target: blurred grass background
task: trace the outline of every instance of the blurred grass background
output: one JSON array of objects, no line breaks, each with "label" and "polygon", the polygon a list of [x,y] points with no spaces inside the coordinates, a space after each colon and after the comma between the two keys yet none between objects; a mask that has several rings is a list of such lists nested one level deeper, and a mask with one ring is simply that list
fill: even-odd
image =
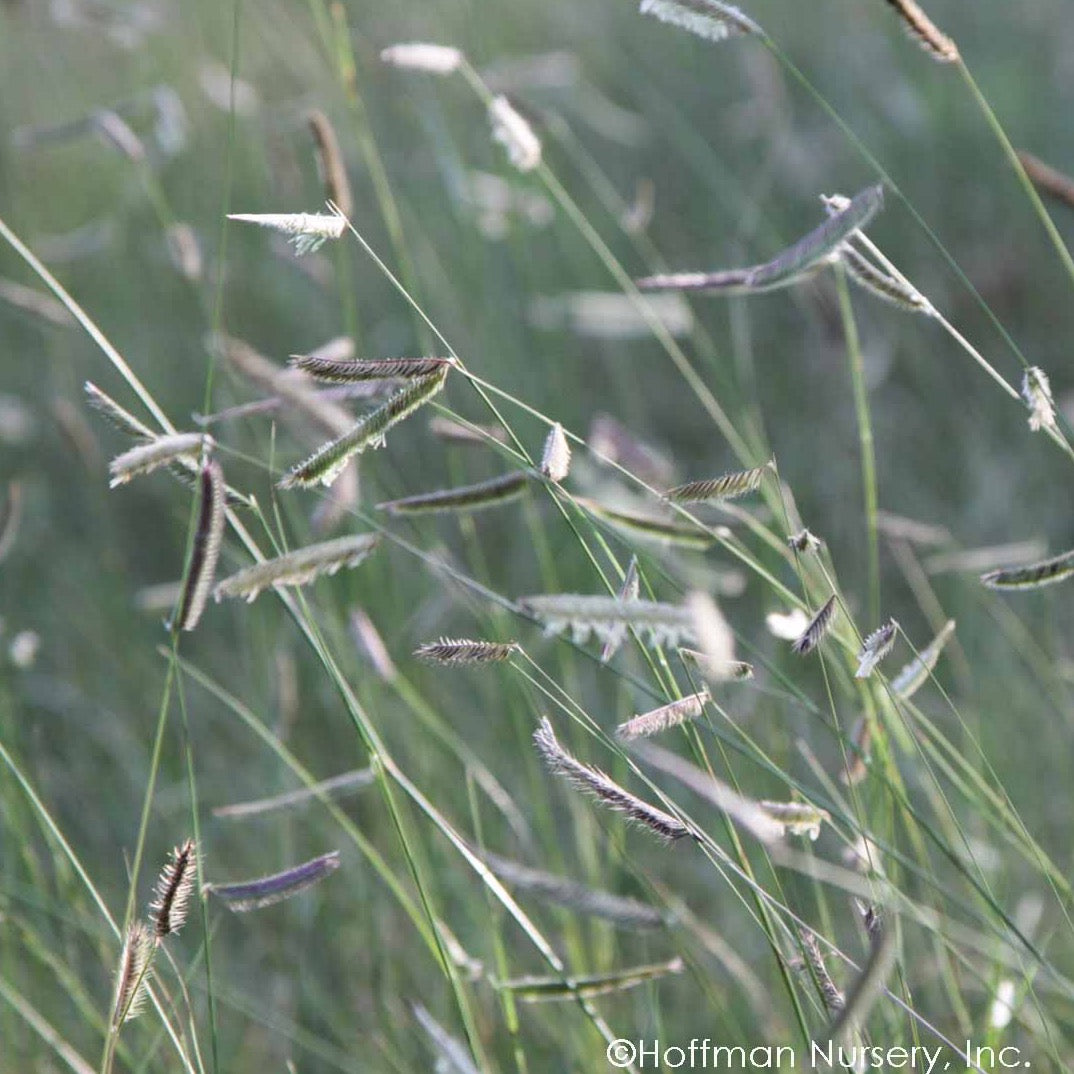
[{"label": "blurred grass background", "polygon": [[[615,290],[614,281],[534,179],[512,173],[467,85],[384,68],[377,52],[397,40],[455,44],[535,122],[549,164],[632,275],[652,269],[615,218],[651,182],[655,208],[641,237],[673,268],[715,268],[763,260],[820,220],[820,193],[853,193],[876,178],[815,102],[757,43],[715,48],[639,16],[627,0],[341,4],[357,63],[354,85],[344,85],[318,31],[318,3],[132,4],[60,1],[0,6],[0,213],[90,313],[181,428],[202,405],[212,317],[278,362],[348,331],[364,356],[416,353],[428,345],[410,309],[353,242],[299,262],[254,228],[221,228],[222,211],[315,211],[323,200],[304,114],[319,107],[336,123],[355,192],[354,224],[395,270],[401,265],[376,194],[374,144],[400,217],[415,297],[474,372],[583,435],[596,413],[608,413],[673,457],[685,477],[733,469],[735,459],[653,338],[601,339],[534,316],[537,300],[580,290]],[[32,665],[3,664],[0,729],[115,912],[122,906],[165,668],[158,616],[135,609],[139,589],[179,577],[189,502],[163,476],[108,493],[105,463],[124,444],[83,405],[85,379],[132,403],[87,336],[0,303],[0,477],[22,482],[25,503],[17,544],[0,571],[4,642],[32,630],[42,642]],[[750,0],[749,10],[867,144],[963,268],[1030,361],[1049,371],[1057,400],[1071,392],[1069,283],[958,75],[924,59],[883,2]],[[448,1020],[429,957],[355,853],[317,895],[254,920],[215,919],[223,1069],[368,1070],[429,1069],[400,997],[414,996]],[[881,508],[944,526],[964,548],[1036,539],[1055,552],[1072,544],[1068,464],[935,326],[855,294],[875,430]],[[856,423],[834,287],[828,277],[806,287],[747,300],[693,300],[693,320],[712,343],[682,342],[735,422],[761,422],[808,525],[827,540],[846,586],[864,606],[866,557]],[[1064,868],[1069,861],[1070,617],[1062,589],[1000,602],[980,589],[974,572],[937,572],[930,580],[964,653],[942,673],[1032,832]],[[538,841],[565,872],[638,893],[618,826],[555,810],[578,838],[562,850],[548,819],[548,784],[526,760],[534,704],[511,677],[448,678],[411,665],[412,647],[440,633],[477,633],[490,612],[399,549],[384,549],[370,566],[317,586],[328,631],[364,607],[417,691],[533,812]],[[0,968],[91,1058],[110,957],[74,876],[61,867],[13,783],[2,777]],[[364,763],[352,730],[280,608],[265,598],[250,610],[214,606],[183,652],[287,739],[289,748],[319,777]],[[1063,0],[1025,4],[932,2],[929,12],[953,36],[1015,144],[1074,170],[1067,103],[1074,88],[1074,23]],[[202,806],[269,794],[294,780],[207,692],[185,685]],[[1011,381],[1021,370],[1003,340],[892,194],[869,234]],[[469,829],[465,774],[415,723],[415,705],[353,653],[347,670],[362,700],[414,780]],[[452,524],[423,523],[402,533],[510,598],[547,583],[521,512],[480,517],[480,549]],[[207,875],[224,880],[265,873],[341,843],[332,821],[313,809],[280,822],[205,822]],[[500,472],[487,451],[441,447],[420,422],[361,467],[363,504]],[[750,1039],[741,983],[718,971],[703,998],[689,981],[670,983],[658,1019],[642,992],[611,1001],[625,1025],[699,1030],[694,1003],[731,1038]],[[828,761],[838,753],[795,699],[760,690],[734,702],[777,764],[802,772],[799,737]],[[488,960],[488,905],[436,840],[427,849],[450,926],[477,956]],[[179,716],[169,726],[146,861],[155,862],[190,826]],[[743,907],[712,892],[712,871],[686,865],[677,880],[689,902],[768,981],[764,936],[740,930]],[[32,134],[103,108],[122,110],[150,153],[142,168],[94,136],[30,145]],[[522,630],[583,704],[629,715],[636,698],[502,618],[505,633]],[[661,942],[578,925],[545,912],[599,967],[668,957]],[[593,574],[563,523],[544,510],[547,555],[562,590],[597,591]],[[931,626],[885,545],[882,607],[924,644]],[[1,1068],[49,1070],[41,1043],[9,1008],[0,1008]],[[783,663],[762,625],[772,599],[752,584],[726,607],[742,637]],[[205,262],[200,280],[186,281],[170,260],[161,225],[174,218],[193,227]],[[379,801],[359,796],[345,806],[401,873],[403,865]],[[1003,903],[1026,894],[1025,865],[998,847],[990,880]],[[502,219],[473,204],[473,172],[497,175],[514,200]],[[268,460],[267,421],[221,432],[221,440]],[[27,956],[29,926],[86,990],[64,989],[46,961]],[[531,1070],[553,1069],[558,1023],[541,1015]],[[279,502],[296,543],[307,535],[309,499]],[[472,391],[453,384],[449,405],[477,421],[489,420]],[[221,368],[213,402],[219,407],[252,395]],[[0,276],[39,286],[12,251],[2,250]],[[544,427],[515,412],[511,419],[536,452]],[[226,106],[233,55],[241,85],[233,119]],[[176,113],[167,129],[156,107],[163,86]],[[235,464],[268,504],[264,475]],[[281,437],[277,468],[303,450]],[[959,731],[937,699],[934,713],[958,742]],[[984,982],[967,983],[967,1004],[983,1003]],[[1054,217],[1070,235],[1074,214],[1060,207]],[[512,849],[490,819],[486,837]],[[937,996],[934,1020],[954,1018]]]}]

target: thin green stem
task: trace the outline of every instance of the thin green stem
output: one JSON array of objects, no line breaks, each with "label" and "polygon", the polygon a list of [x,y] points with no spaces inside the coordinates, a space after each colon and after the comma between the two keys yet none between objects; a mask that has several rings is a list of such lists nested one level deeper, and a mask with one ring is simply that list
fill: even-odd
[{"label": "thin green stem", "polygon": [[854,397],[859,436],[868,558],[869,624],[878,625],[880,617],[880,591],[877,484],[874,440],[861,346],[844,270],[837,265],[835,275]]}]

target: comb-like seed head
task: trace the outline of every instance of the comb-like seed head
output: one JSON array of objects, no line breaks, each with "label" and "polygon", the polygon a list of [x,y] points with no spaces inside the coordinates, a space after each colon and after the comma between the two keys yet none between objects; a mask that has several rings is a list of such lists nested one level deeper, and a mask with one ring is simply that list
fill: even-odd
[{"label": "comb-like seed head", "polygon": [[813,651],[831,627],[836,609],[836,596],[834,593],[820,609],[809,623],[801,635],[794,641],[792,648],[794,652],[800,655],[805,655]]},{"label": "comb-like seed head", "polygon": [[175,848],[157,880],[154,900],[150,906],[153,929],[158,942],[167,936],[179,931],[185,922],[197,874],[197,853],[195,841],[187,839],[184,843]]},{"label": "comb-like seed head", "polygon": [[442,637],[438,641],[425,644],[416,649],[414,655],[420,659],[442,665],[481,664],[506,661],[521,648],[517,642],[492,642],[483,640],[451,639]]}]

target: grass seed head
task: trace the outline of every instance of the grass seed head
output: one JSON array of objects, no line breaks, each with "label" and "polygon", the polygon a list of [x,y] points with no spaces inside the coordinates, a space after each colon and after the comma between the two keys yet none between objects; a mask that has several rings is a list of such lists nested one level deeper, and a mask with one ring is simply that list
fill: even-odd
[{"label": "grass seed head", "polygon": [[155,936],[158,942],[181,929],[188,914],[190,898],[196,881],[197,867],[197,855],[196,844],[191,838],[173,850],[170,861],[166,864],[157,880],[154,901],[151,905],[151,919]]}]

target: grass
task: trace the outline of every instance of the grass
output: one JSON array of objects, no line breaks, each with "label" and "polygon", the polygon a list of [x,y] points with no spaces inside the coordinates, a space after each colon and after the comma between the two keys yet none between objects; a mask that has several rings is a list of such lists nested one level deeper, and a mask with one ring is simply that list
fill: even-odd
[{"label": "grass", "polygon": [[[0,1040],[10,1069],[246,1071],[602,1070],[613,1039],[809,1049],[809,1042],[940,1048],[959,1070],[992,1068],[954,1046],[1013,1047],[1039,1071],[1066,1070],[1074,992],[1067,787],[1071,665],[1064,588],[990,591],[971,552],[1034,537],[1056,554],[1069,548],[1070,427],[1032,433],[1019,389],[1026,366],[1044,368],[1063,411],[1070,212],[1037,199],[1014,148],[1064,166],[1062,5],[926,5],[963,58],[944,68],[904,38],[889,4],[744,5],[768,36],[708,44],[618,4],[388,6],[310,3],[176,7],[129,48],[106,7],[84,26],[60,28],[27,4],[0,11],[1,275],[62,302],[61,318],[0,304],[3,474],[21,489],[14,540],[1,568],[4,662],[0,685]],[[298,587],[266,589],[255,603],[211,602],[191,634],[161,626],[175,605],[138,596],[191,570],[198,498],[163,470],[108,491],[108,460],[132,446],[84,403],[87,378],[162,434],[272,393],[246,380],[212,341],[224,330],[278,365],[345,333],[362,359],[451,355],[443,390],[386,430],[386,446],[360,454],[358,487],[280,488],[284,475],[342,430],[284,386],[282,404],[213,422],[214,457],[250,505],[232,504],[217,578],[343,535],[379,534],[376,552]],[[852,194],[883,179],[887,203],[858,247],[884,274],[908,280],[934,307],[928,316],[880,303],[836,267],[768,295],[686,296],[687,322],[665,323],[633,283],[651,274],[769,264],[825,218],[818,194]],[[258,879],[293,896],[242,914],[202,891],[182,932],[163,939],[146,1011],[121,1027],[109,1026],[123,935],[150,903],[153,876],[188,836],[198,840],[199,889]],[[304,115],[316,107],[333,122],[354,193],[347,233],[303,258],[226,214],[322,211],[324,196]],[[504,90],[544,141],[540,164],[519,174],[491,136],[487,107]],[[383,66],[379,48],[415,38],[459,46],[467,59],[445,78]],[[44,135],[96,108],[113,108],[150,150],[135,160],[92,134]],[[802,656],[765,627],[768,612],[814,614],[835,594],[825,635]],[[738,500],[678,503],[667,491],[771,460]],[[591,450],[591,422],[608,413],[673,464]],[[619,741],[619,724],[700,694],[704,711],[659,718],[662,753]],[[492,662],[434,664],[414,652],[446,638],[502,644]],[[617,291],[626,302],[592,335],[559,295]],[[187,279],[169,261],[164,233],[181,220],[198,236],[205,272]],[[854,678],[861,641],[892,616],[899,624],[895,648],[867,679]],[[897,677],[951,618],[958,628],[912,697]],[[183,104],[182,137],[170,144],[149,91],[168,84]],[[557,422],[572,450],[569,474],[540,475],[541,448]],[[522,601],[524,594],[614,598],[636,554],[640,601]],[[747,681],[705,674],[729,649],[755,669]],[[938,543],[898,535],[891,513],[939,527]],[[474,430],[475,443],[446,443],[429,428],[434,417]],[[371,658],[353,623],[361,610],[392,661]],[[215,811],[306,789],[288,808]],[[287,871],[339,851],[316,885]],[[873,730],[863,779],[841,778],[864,754],[858,718]],[[385,398],[332,400],[356,421]],[[693,619],[696,590],[718,596],[721,613]],[[662,922],[608,919],[640,901]],[[502,497],[500,477],[527,474],[523,497]],[[818,549],[787,546],[804,525],[824,541]],[[519,58],[552,52],[536,82]],[[681,838],[666,846],[644,828],[653,820]]]}]

